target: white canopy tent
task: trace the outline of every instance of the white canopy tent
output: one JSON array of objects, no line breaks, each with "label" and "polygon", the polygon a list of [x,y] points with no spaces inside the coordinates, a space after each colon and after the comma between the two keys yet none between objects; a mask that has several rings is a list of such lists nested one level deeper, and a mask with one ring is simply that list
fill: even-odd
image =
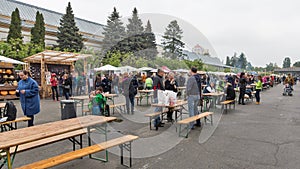
[{"label": "white canopy tent", "polygon": [[98,68],[94,68],[95,71],[115,71],[120,70],[120,69],[114,66],[108,64],[106,65]]},{"label": "white canopy tent", "polygon": [[118,69],[122,72],[120,73],[128,72],[132,72],[137,70],[138,69],[131,66],[121,66],[123,67],[118,67]]},{"label": "white canopy tent", "polygon": [[140,71],[150,71],[154,69],[150,67],[149,67],[142,67],[137,69]]},{"label": "white canopy tent", "polygon": [[0,62],[3,62],[15,64],[22,64],[23,65],[27,63],[25,63],[20,61],[5,57],[0,55]]}]

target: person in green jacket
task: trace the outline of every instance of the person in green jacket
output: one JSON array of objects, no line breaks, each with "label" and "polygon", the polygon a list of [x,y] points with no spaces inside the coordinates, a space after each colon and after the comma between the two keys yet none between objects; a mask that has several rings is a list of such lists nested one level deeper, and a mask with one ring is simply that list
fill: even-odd
[{"label": "person in green jacket", "polygon": [[258,80],[256,84],[256,91],[255,95],[256,99],[256,104],[260,104],[260,92],[262,89],[262,78],[260,74],[257,78],[258,78]]},{"label": "person in green jacket", "polygon": [[92,115],[103,115],[106,104],[106,100],[107,100],[105,96],[104,97],[102,93],[103,91],[102,87],[97,87],[96,89],[94,98],[92,100]]},{"label": "person in green jacket", "polygon": [[153,88],[153,82],[152,78],[148,75],[147,79],[145,81],[145,89],[150,90]]}]

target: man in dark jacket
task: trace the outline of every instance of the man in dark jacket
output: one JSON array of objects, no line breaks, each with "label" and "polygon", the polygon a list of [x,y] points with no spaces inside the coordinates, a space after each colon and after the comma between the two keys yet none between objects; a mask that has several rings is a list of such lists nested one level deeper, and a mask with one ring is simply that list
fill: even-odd
[{"label": "man in dark jacket", "polygon": [[245,73],[243,72],[241,72],[239,82],[239,89],[240,91],[238,104],[240,104],[245,105],[244,100],[244,96],[246,91],[246,87],[247,83],[245,77]]},{"label": "man in dark jacket", "polygon": [[235,100],[235,96],[236,97],[234,89],[231,83],[228,82],[227,84],[226,93],[226,100]]},{"label": "man in dark jacket", "polygon": [[[165,90],[163,81],[164,71],[162,69],[158,69],[157,75],[153,78],[153,87],[154,93],[153,95],[154,99],[154,103],[158,103],[157,89],[158,90]],[[157,131],[158,129],[158,127],[162,126],[161,124],[161,120],[159,116],[155,118],[154,125],[156,129]],[[156,112],[160,112],[162,111],[162,107],[156,107],[154,111]]]},{"label": "man in dark jacket", "polygon": [[[188,109],[190,117],[194,116],[198,114],[199,114],[198,107],[201,95],[201,78],[199,74],[197,73],[197,69],[194,67],[192,67],[190,72],[191,74],[191,75],[187,82],[187,86],[186,88],[187,92],[188,104]],[[190,129],[193,129],[194,127],[194,122],[190,123]],[[197,121],[196,127],[197,126],[201,126],[200,121]]]}]

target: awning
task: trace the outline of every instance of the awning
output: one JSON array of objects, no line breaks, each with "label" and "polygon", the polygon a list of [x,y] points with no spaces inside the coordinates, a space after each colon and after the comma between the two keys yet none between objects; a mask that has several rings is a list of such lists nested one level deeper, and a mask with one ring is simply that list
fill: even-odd
[{"label": "awning", "polygon": [[25,63],[20,61],[5,57],[0,55],[0,62],[3,62],[15,64],[25,64]]}]

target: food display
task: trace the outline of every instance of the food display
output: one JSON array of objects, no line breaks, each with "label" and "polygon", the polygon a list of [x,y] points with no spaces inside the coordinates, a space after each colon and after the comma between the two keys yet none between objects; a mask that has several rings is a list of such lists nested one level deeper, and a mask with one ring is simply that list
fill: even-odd
[{"label": "food display", "polygon": [[0,99],[13,99],[17,98],[16,95],[16,91],[18,83],[16,80],[16,76],[13,65],[9,63],[0,62]]}]

